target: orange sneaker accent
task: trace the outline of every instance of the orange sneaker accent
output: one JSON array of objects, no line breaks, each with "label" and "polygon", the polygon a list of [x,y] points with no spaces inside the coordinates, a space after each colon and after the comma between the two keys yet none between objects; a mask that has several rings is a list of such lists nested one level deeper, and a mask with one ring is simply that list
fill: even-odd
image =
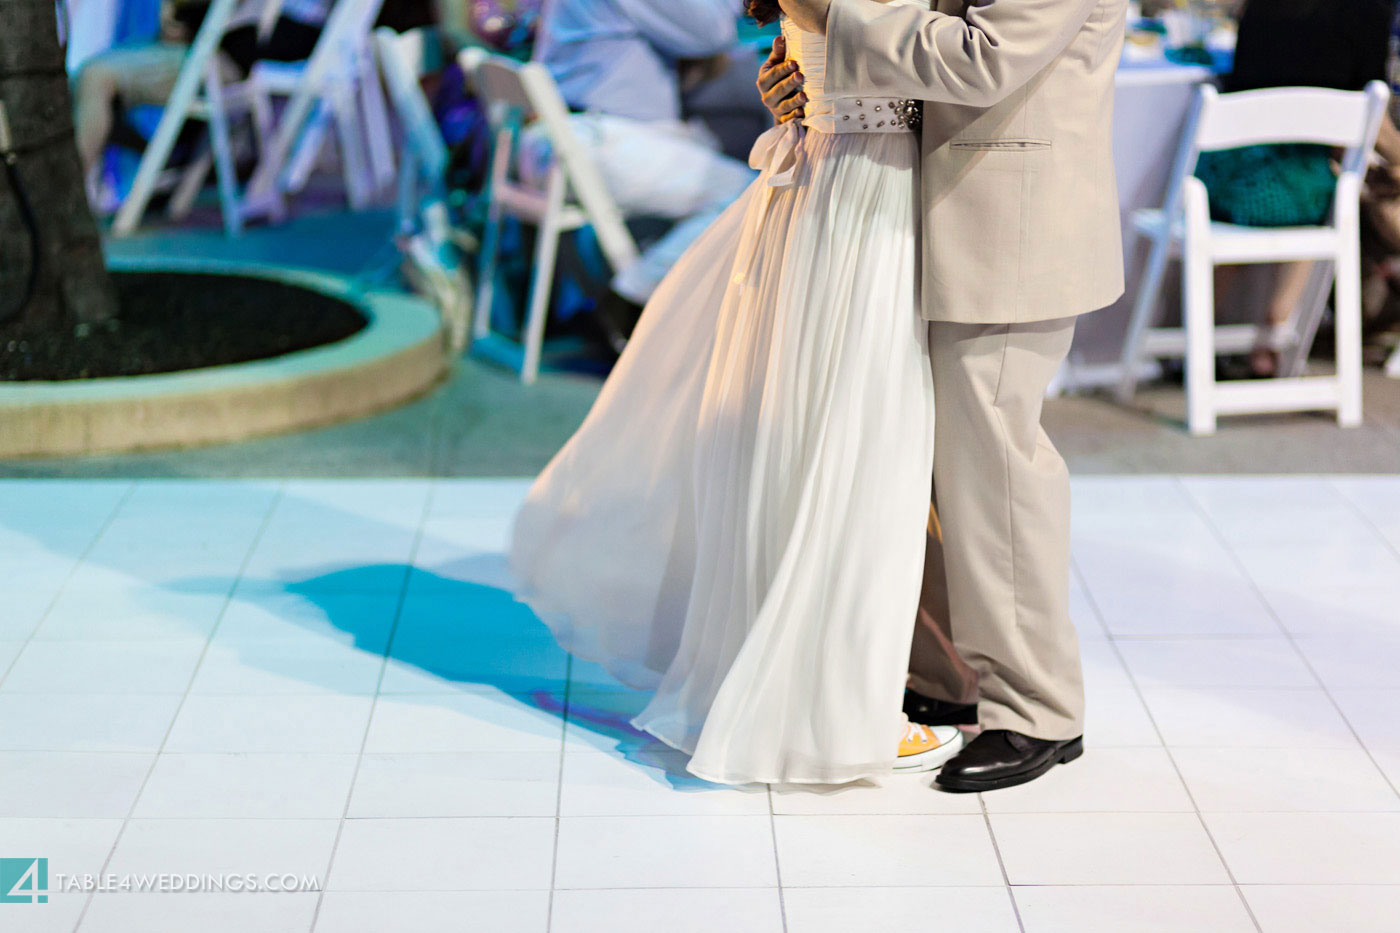
[{"label": "orange sneaker accent", "polygon": [[905,733],[899,744],[898,757],[904,757],[921,754],[939,748],[942,744],[931,728],[920,724],[911,723],[907,725]]}]

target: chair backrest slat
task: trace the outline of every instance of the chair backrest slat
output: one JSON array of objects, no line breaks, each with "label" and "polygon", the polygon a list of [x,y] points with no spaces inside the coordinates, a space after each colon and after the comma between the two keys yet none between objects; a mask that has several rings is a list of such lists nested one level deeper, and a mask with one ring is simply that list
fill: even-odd
[{"label": "chair backrest slat", "polygon": [[512,111],[526,119],[537,121],[548,136],[555,157],[563,167],[571,192],[588,216],[604,253],[615,270],[620,270],[635,261],[638,251],[635,241],[627,229],[622,215],[589,154],[578,141],[570,122],[570,113],[552,76],[542,64],[533,62],[523,64],[502,56],[486,55],[477,50],[469,50],[460,59],[463,70],[470,78],[498,132]]},{"label": "chair backrest slat", "polygon": [[1197,133],[1198,147],[1203,150],[1217,150],[1251,145],[1289,143],[1312,143],[1350,149],[1357,145],[1364,133],[1372,101],[1369,92],[1347,92],[1322,88],[1290,87],[1264,89],[1215,96],[1203,110]]},{"label": "chair backrest slat", "polygon": [[433,113],[419,82],[425,72],[427,30],[420,28],[400,34],[387,27],[380,27],[374,34],[385,82],[404,132],[422,163],[421,170],[426,178],[442,181],[449,164],[449,154]]}]

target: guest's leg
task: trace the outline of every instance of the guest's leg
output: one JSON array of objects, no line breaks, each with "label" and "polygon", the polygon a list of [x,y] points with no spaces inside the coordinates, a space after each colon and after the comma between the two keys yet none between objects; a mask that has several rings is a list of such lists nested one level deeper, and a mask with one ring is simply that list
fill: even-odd
[{"label": "guest's leg", "polygon": [[649,247],[632,267],[620,271],[612,285],[619,295],[643,305],[660,281],[689,246],[747,187],[757,175],[748,166],[719,152],[713,139],[681,123],[654,123],[586,113],[572,120],[579,138],[584,142],[610,191],[624,215],[661,217],[678,221],[666,235]]},{"label": "guest's leg", "polygon": [[1268,323],[1251,355],[1250,364],[1254,374],[1260,376],[1272,376],[1277,374],[1280,354],[1287,350],[1298,337],[1292,328],[1292,321],[1305,295],[1314,264],[1308,260],[1280,264],[1268,308]]},{"label": "guest's leg", "polygon": [[1277,326],[1289,323],[1301,302],[1307,287],[1314,264],[1308,260],[1281,264],[1278,273],[1277,285],[1270,301],[1269,314],[1270,324]]},{"label": "guest's leg", "polygon": [[959,705],[968,705],[976,702],[978,689],[978,673],[958,655],[952,635],[947,580],[941,526],[935,506],[930,506],[923,583],[910,657],[908,685],[923,696]]},{"label": "guest's leg", "polygon": [[97,166],[112,131],[114,106],[118,100],[127,105],[163,105],[172,91],[187,53],[187,47],[181,44],[163,43],[112,49],[89,60],[80,70],[75,82],[75,119],[78,149],[86,172],[90,174]]},{"label": "guest's leg", "polygon": [[935,473],[942,527],[951,632],[959,654],[979,674],[979,719],[984,729],[1007,729],[1041,739],[1066,741],[1083,731],[1083,690],[1077,636],[1068,611],[1069,545],[1069,484],[1066,466],[1040,425],[1043,394],[1068,352],[1074,331],[1073,318],[1029,324],[975,325],[938,322],[930,325],[930,347],[937,402]]}]

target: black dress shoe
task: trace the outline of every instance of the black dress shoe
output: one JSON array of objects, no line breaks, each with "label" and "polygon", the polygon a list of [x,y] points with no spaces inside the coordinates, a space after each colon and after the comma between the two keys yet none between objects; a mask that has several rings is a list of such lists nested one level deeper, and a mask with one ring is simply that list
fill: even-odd
[{"label": "black dress shoe", "polygon": [[928,726],[957,725],[975,725],[978,721],[976,704],[957,704],[928,697],[907,688],[904,699],[903,710],[911,722]]},{"label": "black dress shoe", "polygon": [[975,792],[994,790],[1026,783],[1044,774],[1057,764],[1070,762],[1083,755],[1083,736],[1063,741],[1042,740],[1008,730],[986,730],[976,737],[956,756],[944,765],[936,780],[940,787],[950,791]]}]

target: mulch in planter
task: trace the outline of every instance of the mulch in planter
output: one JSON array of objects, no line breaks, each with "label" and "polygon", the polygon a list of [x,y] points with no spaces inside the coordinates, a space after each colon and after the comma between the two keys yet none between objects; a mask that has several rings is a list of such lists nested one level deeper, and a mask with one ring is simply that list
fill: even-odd
[{"label": "mulch in planter", "polygon": [[252,277],[228,275],[145,272],[113,274],[121,310],[115,327],[97,326],[81,336],[71,328],[35,332],[35,325],[22,320],[0,323],[0,381],[59,380],[165,373],[269,358],[342,340],[365,328],[367,321],[356,307],[315,291]]}]

